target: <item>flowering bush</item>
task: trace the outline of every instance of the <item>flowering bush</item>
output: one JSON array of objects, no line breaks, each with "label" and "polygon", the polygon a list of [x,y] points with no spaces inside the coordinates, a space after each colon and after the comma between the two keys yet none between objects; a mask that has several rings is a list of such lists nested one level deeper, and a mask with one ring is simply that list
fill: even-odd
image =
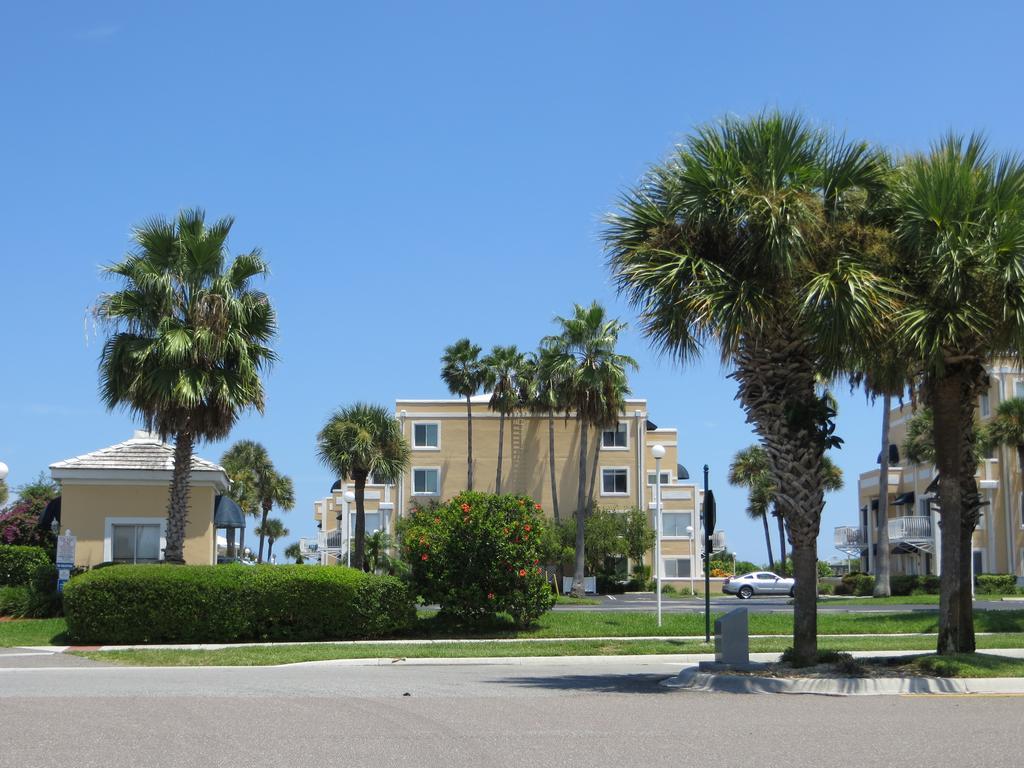
[{"label": "flowering bush", "polygon": [[471,624],[492,620],[498,612],[508,612],[519,627],[529,625],[553,605],[554,597],[542,566],[542,542],[545,538],[545,524],[540,506],[528,497],[490,494],[466,491],[448,502],[415,509],[400,523],[403,556],[410,566],[412,586],[425,601],[439,604],[443,615],[458,622]]},{"label": "flowering bush", "polygon": [[38,546],[51,546],[53,538],[49,531],[38,528],[40,512],[33,504],[23,501],[19,501],[6,509],[0,510],[0,544],[7,545]]}]

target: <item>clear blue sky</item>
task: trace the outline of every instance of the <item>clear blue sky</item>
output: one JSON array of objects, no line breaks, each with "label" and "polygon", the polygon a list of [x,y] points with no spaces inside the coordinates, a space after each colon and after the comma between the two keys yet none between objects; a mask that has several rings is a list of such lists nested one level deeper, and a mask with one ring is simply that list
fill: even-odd
[{"label": "clear blue sky", "polygon": [[[8,3],[0,13],[0,323],[3,369],[0,379],[0,459],[9,464],[14,486],[30,479],[52,462],[126,439],[134,427],[128,415],[107,413],[97,399],[96,364],[103,336],[89,321],[89,308],[105,287],[97,268],[125,253],[133,223],[193,205],[237,217],[231,245],[236,252],[260,245],[274,270],[267,288],[280,314],[279,363],[269,378],[266,416],[244,418],[231,436],[265,442],[280,468],[295,478],[299,504],[285,519],[294,537],[312,534],[311,503],[326,494],[333,478],[314,459],[314,436],[332,408],[351,401],[445,396],[437,362],[445,345],[465,334],[484,346],[513,343],[530,349],[575,302],[601,301],[628,322],[633,316],[608,283],[599,241],[600,222],[619,194],[695,125],[728,113],[747,114],[769,106],[798,109],[843,131],[902,150],[919,149],[945,130],[984,130],[997,148],[1021,147],[1020,40],[1024,12],[1015,3],[443,3],[224,3]],[[653,421],[681,428],[681,457],[694,475],[708,462],[731,547],[750,559],[765,560],[762,530],[744,517],[744,496],[723,482],[729,458],[752,438],[715,354],[685,371],[658,359],[632,330],[622,346],[642,363],[632,390],[651,401]],[[842,390],[838,431],[847,444],[836,456],[848,487],[828,499],[819,554],[832,559],[831,528],[855,520],[857,474],[874,466],[880,412]],[[201,445],[200,454],[216,460],[226,445]]]}]

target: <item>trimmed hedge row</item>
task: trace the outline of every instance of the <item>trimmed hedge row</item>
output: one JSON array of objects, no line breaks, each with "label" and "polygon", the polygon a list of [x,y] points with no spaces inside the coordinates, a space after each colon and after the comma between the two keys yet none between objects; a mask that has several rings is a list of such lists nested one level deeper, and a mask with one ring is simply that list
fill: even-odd
[{"label": "trimmed hedge row", "polygon": [[0,545],[0,586],[20,586],[29,584],[36,569],[41,566],[49,566],[52,562],[46,550],[37,546]]},{"label": "trimmed hedge row", "polygon": [[980,574],[976,576],[977,584],[977,591],[981,593],[990,594],[1013,595],[1017,593],[1016,576],[1012,574]]},{"label": "trimmed hedge row", "polygon": [[377,576],[342,567],[220,565],[216,566],[121,565],[89,572],[68,582],[63,593],[68,633],[73,642],[92,644],[131,644],[181,642],[308,641],[382,637],[407,629],[415,618],[415,608],[406,586],[396,578]]}]

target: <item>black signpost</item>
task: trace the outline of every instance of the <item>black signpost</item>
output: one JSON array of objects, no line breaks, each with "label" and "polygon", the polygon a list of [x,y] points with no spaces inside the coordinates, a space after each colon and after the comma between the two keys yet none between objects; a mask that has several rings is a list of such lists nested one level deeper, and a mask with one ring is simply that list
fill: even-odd
[{"label": "black signpost", "polygon": [[704,531],[704,547],[703,564],[705,587],[705,642],[710,643],[710,568],[712,544],[712,540],[716,519],[716,506],[713,494],[708,487],[708,477],[709,469],[708,465],[704,465],[704,494],[701,515]]}]

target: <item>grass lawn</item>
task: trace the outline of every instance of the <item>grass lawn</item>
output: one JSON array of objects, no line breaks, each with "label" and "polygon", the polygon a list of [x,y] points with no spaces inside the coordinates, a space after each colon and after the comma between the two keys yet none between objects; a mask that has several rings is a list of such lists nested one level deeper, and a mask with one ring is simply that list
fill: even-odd
[{"label": "grass lawn", "polygon": [[[834,605],[867,604],[876,605],[880,604],[907,605],[939,605],[939,595],[911,595],[907,596],[879,597],[861,597],[857,598],[828,596],[823,596],[818,599],[819,604],[830,604]],[[998,594],[976,594],[975,601],[1000,601],[1007,596]]]},{"label": "grass lawn", "polygon": [[[550,612],[541,617],[536,626],[526,630],[517,630],[507,621],[473,632],[460,631],[440,622],[434,613],[421,610],[419,621],[407,637],[417,639],[470,638],[574,638],[659,636],[663,637],[704,636],[704,619],[702,614],[664,614],[662,627],[657,627],[654,612],[597,611],[589,612]],[[836,613],[818,614],[819,635],[907,633],[935,633],[938,627],[938,616],[934,613]],[[66,644],[64,619],[0,621],[0,646]],[[1024,610],[1006,611],[976,611],[975,626],[977,632],[1024,633]],[[749,614],[750,634],[789,636],[792,632],[792,617],[787,614]]]},{"label": "grass lawn", "polygon": [[[604,641],[582,639],[574,641],[458,643],[404,645],[398,644],[349,644],[241,647],[210,651],[170,650],[136,650],[74,653],[87,658],[133,666],[257,666],[337,659],[380,658],[387,659],[414,658],[477,658],[517,656],[567,656],[713,653],[713,645],[697,641],[649,640],[620,640]],[[822,637],[819,643],[820,649],[877,651],[890,650],[932,650],[935,645],[935,635],[890,638],[850,638]],[[979,638],[979,648],[1024,647],[1024,633]],[[751,652],[781,652],[791,645],[789,637],[751,639]],[[1000,658],[975,654],[989,660]],[[1000,676],[994,671],[989,676]]]},{"label": "grass lawn", "polygon": [[933,655],[916,657],[907,664],[908,669],[917,670],[924,674],[946,677],[965,677],[974,678],[997,677],[1024,677],[1024,660],[979,653],[972,653],[941,657]]},{"label": "grass lawn", "polygon": [[556,604],[563,605],[599,605],[602,601],[598,599],[590,598],[576,598],[565,595],[556,595]]}]

